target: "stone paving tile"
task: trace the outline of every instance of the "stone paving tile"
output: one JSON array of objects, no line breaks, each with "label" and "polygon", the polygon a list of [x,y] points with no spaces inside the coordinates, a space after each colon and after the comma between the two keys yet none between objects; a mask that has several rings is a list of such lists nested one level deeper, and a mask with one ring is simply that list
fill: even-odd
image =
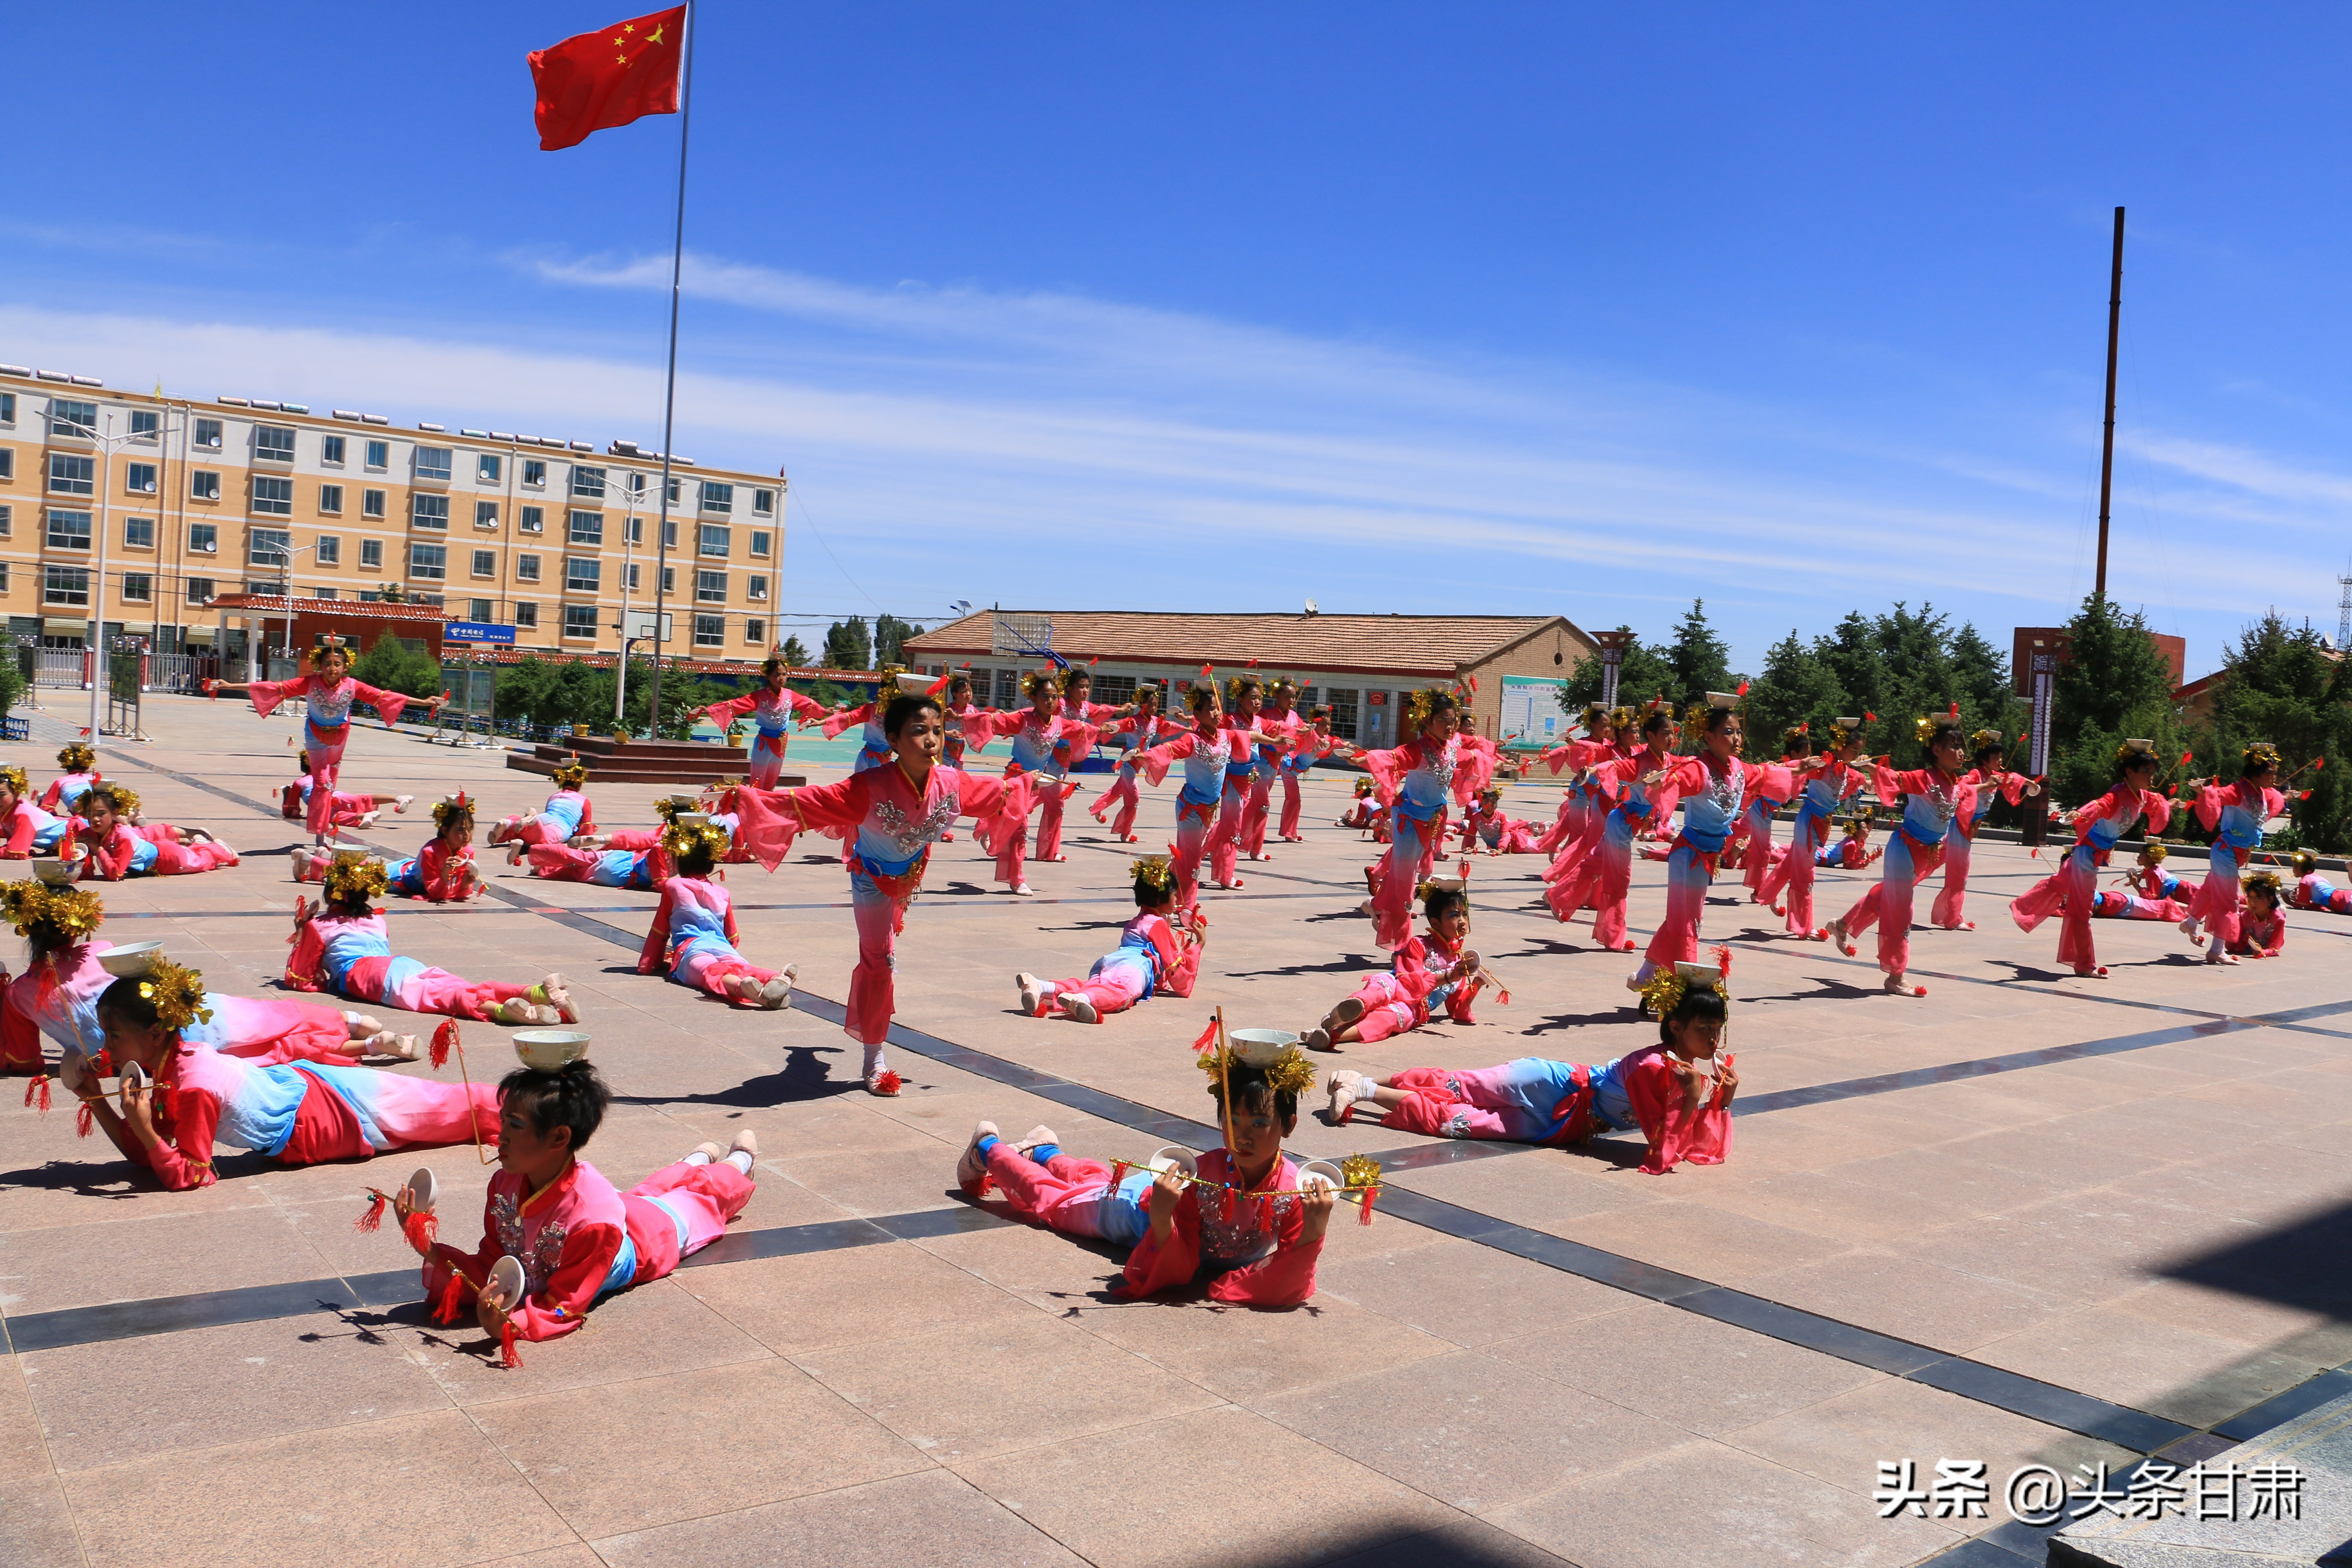
[{"label": "stone paving tile", "polygon": [[0,1487],[47,1477],[53,1468],[42,1427],[26,1384],[21,1358],[11,1355],[0,1366]]},{"label": "stone paving tile", "polygon": [[1624,1292],[1471,1242],[1438,1237],[1416,1226],[1396,1226],[1387,1231],[1391,1239],[1421,1243],[1318,1267],[1317,1300],[1345,1300],[1458,1345],[1480,1348],[1523,1334],[1531,1323],[1570,1323],[1623,1311],[1634,1300]]},{"label": "stone paving tile", "polygon": [[1754,1277],[1743,1286],[1752,1294],[1947,1352],[1963,1353],[2067,1310],[2074,1303],[2051,1293],[1979,1279],[1916,1258],[1874,1248],[1860,1248],[1820,1263]]},{"label": "stone paving tile", "polygon": [[0,1560],[16,1568],[84,1568],[94,1560],[84,1552],[60,1479],[46,1469],[37,1476],[0,1480]]},{"label": "stone paving tile", "polygon": [[331,1272],[327,1265],[277,1208],[266,1204],[206,1213],[183,1211],[149,1217],[121,1217],[114,1224],[95,1227],[61,1226],[0,1236],[0,1279],[5,1281],[5,1307],[11,1316],[108,1302],[305,1279]]},{"label": "stone paving tile", "polygon": [[598,1541],[596,1553],[610,1568],[666,1568],[688,1562],[703,1568],[797,1568],[820,1563],[829,1568],[961,1568],[981,1562],[1001,1568],[1075,1568],[1086,1562],[1004,1504],[943,1469],[929,1468],[916,1474]]},{"label": "stone paving tile", "polygon": [[693,1294],[704,1306],[751,1335],[775,1354],[788,1356],[878,1340],[894,1340],[952,1326],[1025,1320],[1034,1312],[1019,1300],[923,1250],[892,1243],[685,1270],[665,1283]]},{"label": "stone paving tile", "polygon": [[555,1341],[519,1345],[520,1368],[501,1366],[499,1345],[471,1320],[446,1329],[425,1326],[416,1308],[405,1310],[398,1321],[380,1321],[377,1331],[433,1375],[451,1403],[469,1408],[561,1390],[600,1387],[710,1368],[772,1360],[772,1353],[751,1336],[691,1297],[674,1277],[604,1299],[582,1328]]},{"label": "stone paving tile", "polygon": [[1977,1348],[1975,1359],[2200,1427],[2221,1422],[2305,1380],[2323,1368],[2319,1363],[2248,1347],[2237,1342],[2094,1306]]},{"label": "stone paving tile", "polygon": [[1349,1304],[1317,1300],[1298,1308],[1269,1310],[1159,1298],[1070,1310],[1088,1331],[1230,1399],[1257,1401],[1329,1379],[1337,1369],[1410,1362],[1451,1352],[1449,1342]]}]

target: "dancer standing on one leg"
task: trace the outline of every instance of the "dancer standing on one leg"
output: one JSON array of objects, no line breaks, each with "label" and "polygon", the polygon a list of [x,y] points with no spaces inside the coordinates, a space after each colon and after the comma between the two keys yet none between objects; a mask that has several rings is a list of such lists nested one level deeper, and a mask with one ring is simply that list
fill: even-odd
[{"label": "dancer standing on one leg", "polygon": [[2150,741],[2132,738],[2118,747],[2115,765],[2118,783],[2105,795],[2075,809],[2071,819],[2078,838],[2058,870],[2011,902],[2011,918],[2028,933],[2055,912],[2063,917],[2057,960],[2084,977],[2105,977],[2108,972],[2096,960],[2090,921],[2096,893],[2096,868],[2106,862],[2116,842],[2145,815],[2151,833],[2160,834],[2170,821],[2171,804],[2150,788],[2158,768]]},{"label": "dancer standing on one leg", "polygon": [[705,715],[724,731],[740,718],[750,716],[756,730],[749,751],[748,779],[754,786],[774,789],[785,761],[788,730],[795,721],[803,724],[821,723],[829,714],[824,705],[786,685],[789,667],[781,655],[770,655],[761,665],[761,686],[750,693],[709,706]]},{"label": "dancer standing on one leg", "polygon": [[1139,686],[1136,694],[1137,713],[1111,724],[1106,732],[1129,737],[1129,744],[1116,766],[1113,782],[1089,807],[1090,813],[1099,823],[1108,808],[1118,807],[1110,826],[1117,842],[1137,843],[1133,829],[1139,805],[1135,775],[1141,754],[1168,736],[1181,732],[1183,726],[1160,713],[1160,688],[1149,683]]},{"label": "dancer standing on one leg", "polygon": [[1965,742],[1956,717],[1921,717],[1916,731],[1927,755],[1928,767],[1897,773],[1874,762],[1872,772],[1880,802],[1891,806],[1901,801],[1902,814],[1886,848],[1881,881],[1867,890],[1850,910],[1831,922],[1832,940],[1850,957],[1857,952],[1852,936],[1879,922],[1878,959],[1887,994],[1924,996],[1927,989],[1908,983],[1909,935],[1916,885],[1935,872],[1942,859],[1952,823],[1964,808],[1973,812],[1975,785],[1962,776]]},{"label": "dancer standing on one leg", "polygon": [[1795,771],[1801,786],[1789,851],[1766,879],[1760,895],[1778,913],[1785,911],[1787,930],[1811,940],[1827,940],[1827,930],[1813,926],[1813,887],[1818,851],[1827,843],[1838,805],[1864,786],[1865,779],[1850,765],[1864,751],[1863,719],[1840,717],[1832,725],[1823,752],[1811,765]]},{"label": "dancer standing on one leg", "polygon": [[1157,788],[1178,760],[1184,763],[1184,781],[1178,796],[1176,835],[1171,848],[1178,889],[1177,908],[1187,911],[1196,907],[1200,868],[1224,793],[1228,772],[1235,756],[1244,755],[1262,738],[1261,732],[1233,728],[1224,713],[1213,679],[1205,679],[1191,688],[1188,700],[1193,728],[1141,753],[1138,760],[1147,783]]},{"label": "dancer standing on one leg", "polygon": [[1681,798],[1684,818],[1667,862],[1667,909],[1641,963],[1625,982],[1630,990],[1643,991],[1659,971],[1696,960],[1706,895],[1717,868],[1717,860],[1756,787],[1756,773],[1740,761],[1741,721],[1734,709],[1736,694],[1709,692],[1707,708],[1696,718],[1698,752],[1677,758],[1639,780],[1643,788],[1661,787],[1664,793],[1654,818],[1662,823],[1670,817],[1672,798]]},{"label": "dancer standing on one leg", "polygon": [[[1051,671],[1031,673],[1024,681],[1024,693],[1031,699],[1032,708],[1018,713],[995,713],[967,721],[968,736],[1010,736],[1012,754],[1003,776],[1029,778],[1028,799],[1040,807],[1036,859],[1042,862],[1066,861],[1060,837],[1066,801],[1076,786],[1068,781],[1069,769],[1093,748],[1098,731],[1094,725],[1059,713],[1062,698],[1059,680]],[[1028,826],[1025,814],[1009,834],[992,834],[998,880],[1017,895],[1027,896],[1033,892],[1023,873],[1028,847]]]},{"label": "dancer standing on one leg", "polygon": [[2263,843],[2264,824],[2284,809],[2285,796],[2274,787],[2281,760],[2274,745],[2259,741],[2243,749],[2242,778],[2230,786],[2191,778],[2183,787],[2183,804],[2194,810],[2200,822],[2213,834],[2208,874],[2190,904],[2189,914],[2179,928],[2195,942],[2203,927],[2208,963],[2227,963],[2233,942],[2242,902],[2241,879],[2249,857]]},{"label": "dancer standing on one leg", "polygon": [[1931,923],[1947,930],[1974,930],[1974,922],[1965,919],[1964,902],[1973,840],[1996,791],[2013,806],[2026,796],[2040,795],[2041,784],[2005,769],[2005,741],[1999,731],[1982,730],[1970,738],[1974,764],[1964,781],[1969,787],[1962,792],[1945,842],[1945,879],[1930,910]]},{"label": "dancer standing on one leg", "polygon": [[[1459,704],[1450,692],[1425,688],[1414,693],[1406,705],[1403,732],[1409,737],[1397,748],[1377,751],[1350,748],[1350,754],[1370,772],[1383,805],[1391,811],[1392,837],[1387,855],[1366,868],[1376,941],[1382,949],[1394,951],[1412,939],[1412,902],[1424,860],[1431,857],[1457,775],[1465,769],[1476,773],[1475,762],[1464,757],[1455,717]],[[1484,776],[1474,781],[1483,788]]]},{"label": "dancer standing on one leg", "polygon": [[1000,836],[1012,837],[1028,810],[1029,779],[1021,773],[1000,779],[939,766],[944,738],[943,707],[936,695],[900,693],[883,714],[893,759],[888,766],[859,772],[828,784],[765,792],[746,786],[739,791],[739,834],[771,872],[803,830],[838,830],[849,836],[852,908],[860,954],[849,985],[845,1030],[864,1047],[863,1081],[869,1092],[888,1097],[900,1092],[899,1076],[887,1068],[883,1048],[895,1008],[894,944],[939,837],[960,815],[992,820]]},{"label": "dancer standing on one leg", "polygon": [[[216,700],[222,692],[249,697],[257,713],[267,717],[280,702],[295,697],[306,700],[304,750],[311,761],[311,790],[307,824],[317,844],[329,844],[337,837],[332,820],[333,795],[342,754],[351,734],[350,712],[356,700],[373,704],[387,728],[396,725],[410,697],[383,691],[349,678],[350,655],[340,645],[314,648],[310,655],[311,672],[283,682],[257,681],[243,686],[207,680],[205,690]],[[437,694],[424,702],[428,711],[436,712],[443,700]]]},{"label": "dancer standing on one leg", "polygon": [[1595,907],[1594,938],[1606,950],[1630,952],[1635,947],[1626,934],[1626,901],[1629,894],[1634,839],[1646,824],[1669,820],[1675,798],[1672,786],[1654,801],[1643,780],[1653,774],[1662,777],[1675,760],[1669,751],[1675,730],[1673,706],[1653,701],[1638,723],[1643,748],[1624,758],[1601,763],[1591,770],[1597,787],[1615,803],[1604,815],[1598,842],[1573,872],[1553,882],[1544,897],[1557,920],[1567,923],[1588,901]]}]

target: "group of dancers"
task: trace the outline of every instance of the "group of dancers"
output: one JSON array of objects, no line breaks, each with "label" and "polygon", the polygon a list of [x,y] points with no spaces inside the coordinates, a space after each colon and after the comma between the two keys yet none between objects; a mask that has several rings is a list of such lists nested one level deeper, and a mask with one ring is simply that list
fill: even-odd
[{"label": "group of dancers", "polygon": [[[1853,952],[1873,924],[1886,990],[1912,995],[1908,943],[1918,885],[1942,871],[1929,921],[1964,931],[1969,851],[1994,793],[2015,805],[2041,787],[2008,768],[2001,735],[1964,732],[1956,712],[1917,721],[1926,766],[1899,772],[1864,752],[1859,720],[1788,731],[1776,762],[1746,761],[1738,699],[1587,710],[1573,738],[1538,759],[1569,782],[1551,824],[1514,821],[1500,811],[1502,755],[1454,690],[1415,692],[1397,747],[1368,750],[1332,736],[1326,710],[1299,713],[1291,682],[1194,682],[1173,721],[1149,687],[1118,709],[1091,702],[1084,670],[1032,674],[1019,711],[979,709],[961,675],[911,690],[890,670],[872,703],[828,710],[787,689],[774,659],[760,689],[710,712],[755,726],[748,779],[662,803],[660,827],[599,831],[582,765],[559,770],[544,806],[493,824],[487,841],[537,874],[656,893],[638,968],[745,1009],[788,1006],[796,967],[762,968],[743,953],[722,862],[781,863],[804,832],[839,838],[858,942],[844,1026],[862,1045],[864,1087],[887,1097],[902,1087],[885,1059],[898,940],[934,851],[962,817],[1015,892],[1028,861],[1056,862],[1075,765],[1108,737],[1127,744],[1093,815],[1133,844],[1140,792],[1182,768],[1170,851],[1131,865],[1135,915],[1083,977],[1014,976],[1023,1012],[1094,1025],[1160,994],[1192,995],[1209,934],[1201,890],[1240,889],[1239,862],[1300,838],[1297,775],[1334,753],[1364,768],[1349,824],[1380,839],[1361,908],[1390,962],[1284,1044],[1218,1042],[1204,1057],[1226,1143],[1196,1161],[1130,1170],[1064,1153],[1049,1127],[1010,1142],[982,1121],[958,1164],[963,1186],[1042,1225],[1132,1246],[1121,1289],[1148,1295],[1210,1274],[1214,1299],[1278,1305],[1306,1300],[1337,1190],[1282,1155],[1305,1096],[1336,1126],[1365,1117],[1420,1134],[1566,1145],[1614,1131],[1640,1135],[1648,1174],[1727,1157],[1738,1072],[1727,1043],[1729,950],[1700,958],[1706,894],[1726,869],[1800,936]],[[137,801],[72,746],[37,805],[20,770],[0,770],[0,837],[12,858],[53,849],[75,876],[8,884],[0,907],[31,950],[0,1005],[0,1061],[38,1073],[47,1035],[81,1120],[170,1188],[210,1184],[215,1140],[293,1164],[464,1142],[499,1148],[480,1249],[462,1254],[434,1237],[429,1179],[391,1194],[445,1318],[470,1310],[494,1335],[536,1339],[569,1331],[598,1294],[657,1277],[719,1234],[749,1198],[757,1145],[707,1146],[624,1194],[579,1159],[608,1094],[584,1059],[521,1069],[493,1089],[364,1068],[362,1058],[415,1060],[418,1043],[363,1012],[215,995],[194,971],[96,939],[103,906],[79,880],[237,865],[209,834],[137,823]],[[394,952],[378,899],[462,901],[481,892],[473,801],[459,792],[432,806],[433,837],[396,863],[334,845],[335,834],[412,800],[334,790],[354,691],[333,650],[314,677],[249,689],[261,713],[299,686],[311,701],[310,742],[282,805],[314,828],[293,869],[320,898],[298,900],[286,988],[455,1019],[545,1028],[581,1021],[565,979],[474,982]],[[1627,982],[1659,1025],[1655,1045],[1590,1065],[1527,1057],[1483,1069],[1412,1068],[1379,1078],[1340,1068],[1319,1086],[1310,1055],[1379,1042],[1443,1016],[1465,1026],[1495,976],[1471,944],[1470,856],[1547,854],[1545,905],[1563,922],[1590,910],[1600,945],[1631,953],[1625,909],[1638,845],[1665,864],[1665,913]],[[2217,964],[2280,952],[2285,905],[2352,913],[2352,898],[2301,857],[2293,882],[2245,868],[2284,802],[2275,748],[2249,746],[2236,783],[2188,782],[2182,798],[2214,835],[2206,878],[2193,890],[2169,875],[2160,840],[2144,849],[2125,889],[2100,890],[2097,868],[2138,821],[2160,836],[2173,810],[2147,742],[2119,749],[2113,789],[2068,815],[2076,841],[2057,869],[2010,906],[2022,930],[2059,917],[2061,962],[2093,975],[2092,918],[2175,919]],[[856,765],[834,784],[780,788],[789,725],[862,731]],[[1815,870],[1881,863],[1881,876],[1845,913],[1814,924]],[[1013,742],[1002,776],[969,772],[964,760],[999,738]],[[1868,849],[1869,796],[1892,820],[1884,851]],[[494,1277],[500,1255],[522,1260],[519,1295]],[[1779,812],[1794,805],[1790,843],[1772,842]],[[1463,874],[1437,874],[1457,838]]]}]

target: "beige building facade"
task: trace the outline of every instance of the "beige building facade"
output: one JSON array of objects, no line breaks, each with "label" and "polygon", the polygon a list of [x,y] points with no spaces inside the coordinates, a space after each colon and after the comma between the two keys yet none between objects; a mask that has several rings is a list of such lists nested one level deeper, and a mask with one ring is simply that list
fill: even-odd
[{"label": "beige building facade", "polygon": [[[50,647],[80,646],[96,605],[109,635],[147,637],[157,653],[216,652],[235,658],[282,633],[210,608],[215,596],[242,594],[379,601],[390,586],[414,603],[438,604],[452,619],[511,630],[518,648],[581,653],[617,653],[626,608],[635,632],[657,597],[661,456],[624,439],[605,443],[423,423],[404,427],[364,411],[228,396],[202,401],[109,390],[93,378],[0,363],[0,607],[13,638],[36,637]],[[709,468],[673,456],[665,605],[672,632],[665,654],[685,659],[758,659],[776,645],[786,485],[781,478]]]}]

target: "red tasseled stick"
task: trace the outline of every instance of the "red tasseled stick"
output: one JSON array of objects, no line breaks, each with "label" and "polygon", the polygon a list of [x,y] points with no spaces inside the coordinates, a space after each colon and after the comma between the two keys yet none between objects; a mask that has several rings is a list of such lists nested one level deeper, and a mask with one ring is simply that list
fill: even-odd
[{"label": "red tasseled stick", "polygon": [[94,1112],[90,1103],[84,1100],[78,1109],[76,1119],[76,1131],[78,1137],[84,1138],[90,1136],[94,1129]]},{"label": "red tasseled stick", "polygon": [[1128,1171],[1128,1163],[1123,1160],[1114,1160],[1110,1183],[1111,1186],[1115,1189],[1119,1185]]},{"label": "red tasseled stick", "polygon": [[518,1332],[510,1320],[500,1324],[500,1365],[507,1369],[519,1369],[520,1364],[517,1345]]},{"label": "red tasseled stick", "polygon": [[1719,973],[1727,980],[1733,956],[1731,950],[1727,946],[1717,945],[1713,948],[1714,954],[1717,961]]},{"label": "red tasseled stick", "polygon": [[446,1065],[452,1047],[457,1044],[459,1038],[457,1019],[449,1018],[443,1021],[434,1032],[430,1045],[430,1064],[436,1068]]},{"label": "red tasseled stick", "polygon": [[446,1325],[456,1322],[461,1309],[463,1293],[466,1282],[462,1273],[453,1269],[450,1278],[432,1315],[436,1323]]},{"label": "red tasseled stick", "polygon": [[1360,1205],[1360,1226],[1369,1226],[1372,1221],[1373,1203],[1376,1190],[1367,1187],[1362,1192]]},{"label": "red tasseled stick", "polygon": [[437,1239],[437,1220],[430,1213],[412,1212],[402,1224],[403,1232],[414,1249],[421,1255],[429,1255]]},{"label": "red tasseled stick", "polygon": [[362,1215],[354,1221],[355,1230],[364,1233],[371,1233],[379,1230],[388,1202],[387,1195],[377,1191]]}]

